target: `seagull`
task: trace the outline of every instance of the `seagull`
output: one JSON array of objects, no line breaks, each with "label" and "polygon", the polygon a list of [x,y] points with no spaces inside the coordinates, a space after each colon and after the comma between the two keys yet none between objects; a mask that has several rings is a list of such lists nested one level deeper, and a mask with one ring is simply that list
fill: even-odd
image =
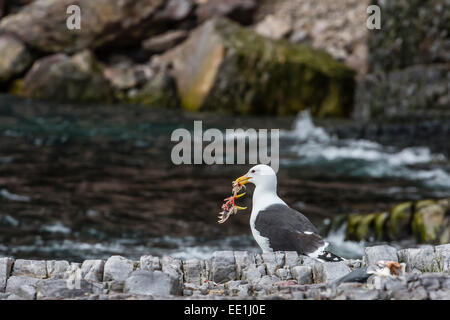
[{"label": "seagull", "polygon": [[299,254],[308,256],[322,262],[332,262],[343,261],[344,259],[326,250],[329,244],[320,236],[316,228],[304,215],[288,206],[277,194],[277,177],[275,171],[268,165],[260,164],[253,167],[244,175],[236,179],[232,184],[241,186],[252,182],[255,186],[252,201],[252,210],[250,220],[251,233],[263,252],[284,251],[295,251]]}]

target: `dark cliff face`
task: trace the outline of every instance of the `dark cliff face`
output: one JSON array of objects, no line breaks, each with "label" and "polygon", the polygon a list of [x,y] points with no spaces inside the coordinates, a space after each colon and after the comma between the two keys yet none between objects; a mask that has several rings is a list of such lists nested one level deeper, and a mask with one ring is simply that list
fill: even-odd
[{"label": "dark cliff face", "polygon": [[373,1],[373,4],[379,5],[381,9],[381,30],[371,30],[368,37],[369,57],[368,61],[370,74],[360,82],[356,93],[354,117],[361,120],[380,118],[387,118],[419,116],[449,117],[450,96],[448,86],[448,76],[450,69],[449,41],[450,15],[449,4],[445,1],[410,1],[397,0],[393,1]]}]

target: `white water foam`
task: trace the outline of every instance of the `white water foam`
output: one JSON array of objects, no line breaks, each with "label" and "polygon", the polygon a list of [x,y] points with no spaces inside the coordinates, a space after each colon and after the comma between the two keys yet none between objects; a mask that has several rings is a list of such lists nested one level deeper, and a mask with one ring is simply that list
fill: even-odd
[{"label": "white water foam", "polygon": [[[361,176],[365,175],[376,178],[393,177],[421,181],[426,185],[432,187],[450,187],[450,173],[441,166],[447,162],[445,155],[432,153],[429,148],[420,146],[401,149],[391,146],[384,146],[376,142],[362,139],[340,139],[327,133],[323,128],[315,126],[310,115],[309,111],[303,111],[298,116],[291,131],[283,130],[279,133],[281,138],[295,140],[288,151],[296,155],[295,159],[285,159],[280,162],[285,165],[295,164],[299,165],[328,164],[335,164],[341,170],[348,170],[342,173],[351,176]],[[414,165],[427,165],[432,163],[436,167],[430,168],[414,168]],[[353,160],[353,165],[348,164]]]},{"label": "white water foam", "polygon": [[326,238],[326,240],[330,245],[329,250],[338,255],[348,259],[361,259],[365,252],[366,243],[363,241],[358,242],[354,241],[345,240],[346,224],[343,224],[340,228],[336,230],[332,230]]}]

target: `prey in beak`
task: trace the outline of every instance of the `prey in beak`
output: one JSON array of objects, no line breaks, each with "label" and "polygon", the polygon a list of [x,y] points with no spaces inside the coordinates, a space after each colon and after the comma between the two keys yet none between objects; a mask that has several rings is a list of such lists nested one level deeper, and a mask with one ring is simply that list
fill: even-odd
[{"label": "prey in beak", "polygon": [[223,200],[226,202],[222,206],[223,211],[219,213],[219,223],[223,223],[229,218],[231,214],[236,214],[240,210],[244,210],[248,208],[246,207],[236,206],[235,200],[245,195],[245,192],[238,194],[238,192],[244,188],[245,190],[245,184],[252,178],[245,175],[235,180],[232,184],[232,191],[233,195]]},{"label": "prey in beak", "polygon": [[233,182],[233,191],[236,186],[237,186],[241,187],[246,184],[248,183],[251,178],[250,176],[245,175],[238,178],[234,181]]}]

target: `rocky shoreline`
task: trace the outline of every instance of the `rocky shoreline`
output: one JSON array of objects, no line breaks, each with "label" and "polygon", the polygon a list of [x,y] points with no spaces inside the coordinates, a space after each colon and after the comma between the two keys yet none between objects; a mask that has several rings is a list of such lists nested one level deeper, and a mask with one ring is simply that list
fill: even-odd
[{"label": "rocky shoreline", "polygon": [[[0,258],[0,299],[4,300],[79,299],[97,300],[134,299],[315,299],[364,300],[387,299],[401,300],[408,299],[450,299],[450,244],[435,246],[426,246],[419,248],[398,250],[388,245],[375,246],[366,248],[364,257],[360,260],[322,263],[305,256],[300,256],[293,252],[280,252],[257,254],[241,251],[222,251],[214,252],[209,260],[190,259],[185,261],[169,257],[142,256],[138,262],[119,256],[113,256],[106,260],[87,260],[82,263],[70,263],[66,261],[52,261]],[[405,264],[405,273],[398,276],[371,276],[367,283],[344,283],[337,285],[335,281],[360,267],[373,265],[380,260],[396,261]]]}]

